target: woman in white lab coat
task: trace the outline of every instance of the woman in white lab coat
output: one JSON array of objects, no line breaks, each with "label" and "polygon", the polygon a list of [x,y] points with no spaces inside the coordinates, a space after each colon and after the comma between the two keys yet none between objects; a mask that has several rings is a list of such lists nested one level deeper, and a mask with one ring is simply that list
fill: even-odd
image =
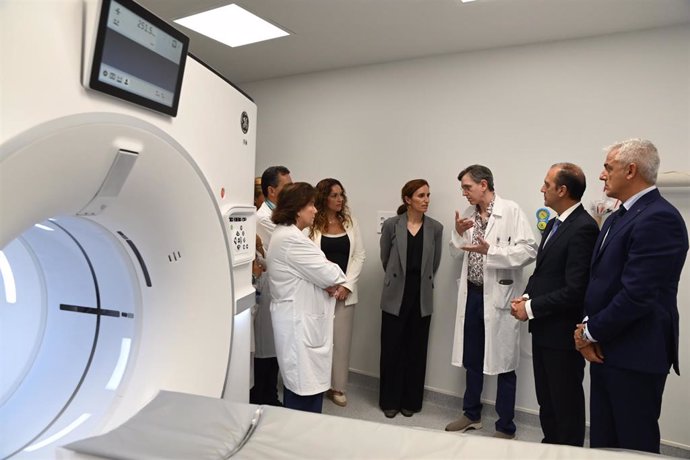
[{"label": "woman in white lab coat", "polygon": [[321,412],[323,393],[330,388],[333,337],[334,295],[338,286],[346,281],[346,277],[338,265],[328,261],[322,251],[301,231],[312,225],[316,211],[314,204],[315,189],[307,183],[296,183],[286,186],[281,192],[271,218],[276,225],[267,255],[268,273],[271,297],[271,313],[277,356],[284,387],[283,403],[285,407],[312,412]]},{"label": "woman in white lab coat", "polygon": [[350,351],[354,318],[354,308],[358,299],[357,284],[363,265],[365,253],[358,223],[350,213],[344,188],[338,179],[328,178],[320,181],[317,185],[316,206],[318,211],[309,233],[310,238],[319,246],[330,261],[338,264],[345,273],[348,280],[337,288],[334,296],[336,300],[334,323],[334,343],[331,387],[326,394],[336,405],[343,406],[347,405],[346,388],[348,381]]}]

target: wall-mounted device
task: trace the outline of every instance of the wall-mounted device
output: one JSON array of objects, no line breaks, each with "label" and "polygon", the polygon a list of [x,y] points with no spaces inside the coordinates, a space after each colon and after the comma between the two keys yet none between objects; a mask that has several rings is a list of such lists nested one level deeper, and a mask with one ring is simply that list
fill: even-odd
[{"label": "wall-mounted device", "polygon": [[94,89],[139,105],[173,116],[177,115],[179,101],[189,41],[188,37],[132,0],[103,0],[102,2],[97,35],[88,86]]},{"label": "wall-mounted device", "polygon": [[388,219],[397,215],[395,211],[377,211],[377,218],[376,223],[377,227],[376,229],[378,234],[381,234],[382,230],[383,223]]}]

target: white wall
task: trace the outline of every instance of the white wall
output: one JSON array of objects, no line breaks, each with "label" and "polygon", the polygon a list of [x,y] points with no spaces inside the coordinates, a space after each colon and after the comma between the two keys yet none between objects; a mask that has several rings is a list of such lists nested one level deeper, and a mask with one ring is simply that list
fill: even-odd
[{"label": "white wall", "polygon": [[[629,137],[645,137],[655,142],[662,156],[661,170],[690,170],[690,26],[536,45],[497,49],[304,75],[249,84],[244,87],[258,104],[257,175],[268,165],[283,164],[291,168],[293,179],[313,182],[331,176],[342,180],[352,208],[363,229],[367,258],[361,280],[351,364],[352,370],[378,376],[380,313],[378,304],[383,273],[379,259],[376,211],[396,209],[401,186],[409,179],[423,177],[431,183],[432,199],[429,215],[445,224],[445,237],[449,239],[454,210],[467,207],[455,176],[468,164],[481,163],[493,169],[498,194],[516,200],[534,221],[534,212],[543,204],[539,190],[548,167],[557,161],[572,161],[582,166],[590,182],[584,204],[602,196],[598,177],[604,157],[602,147]],[[464,370],[449,365],[456,307],[456,284],[459,268],[446,251],[437,276],[426,385],[443,393],[462,395],[464,388]],[[690,448],[690,359],[689,264],[685,271],[680,296],[682,377],[669,376],[662,417],[662,439],[671,444]],[[524,328],[517,405],[527,411],[537,411],[529,351],[529,335]],[[663,192],[683,210],[686,222],[690,222],[690,189]],[[494,401],[495,381],[490,378],[483,394],[487,400]]]}]

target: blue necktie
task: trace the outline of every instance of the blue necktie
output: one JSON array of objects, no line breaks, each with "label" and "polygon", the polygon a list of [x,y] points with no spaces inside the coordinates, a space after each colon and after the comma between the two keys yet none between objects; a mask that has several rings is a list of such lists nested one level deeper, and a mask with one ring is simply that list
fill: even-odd
[{"label": "blue necktie", "polygon": [[627,211],[625,207],[621,205],[617,211],[611,215],[609,219],[611,219],[611,224],[608,228],[604,237],[602,241],[601,246],[603,246],[611,231],[617,222]]},{"label": "blue necktie", "polygon": [[551,230],[544,244],[545,247],[552,238],[556,232],[561,223],[561,221],[557,218],[556,218]]},{"label": "blue necktie", "polygon": [[625,214],[627,210],[624,206],[620,206],[616,213],[614,213],[611,217],[612,219],[611,224],[609,227],[608,232],[611,232],[610,231],[620,218]]}]

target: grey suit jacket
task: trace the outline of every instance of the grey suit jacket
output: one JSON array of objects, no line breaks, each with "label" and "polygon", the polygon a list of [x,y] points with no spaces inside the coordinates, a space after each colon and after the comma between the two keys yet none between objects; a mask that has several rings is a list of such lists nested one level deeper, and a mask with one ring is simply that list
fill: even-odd
[{"label": "grey suit jacket", "polygon": [[[399,215],[386,220],[383,225],[380,241],[380,255],[385,274],[384,283],[381,298],[381,309],[388,313],[399,316],[404,289],[407,251],[407,212]],[[424,220],[424,234],[421,279],[421,312],[423,317],[431,315],[433,311],[433,279],[440,263],[443,241],[443,224],[425,215]]]}]

